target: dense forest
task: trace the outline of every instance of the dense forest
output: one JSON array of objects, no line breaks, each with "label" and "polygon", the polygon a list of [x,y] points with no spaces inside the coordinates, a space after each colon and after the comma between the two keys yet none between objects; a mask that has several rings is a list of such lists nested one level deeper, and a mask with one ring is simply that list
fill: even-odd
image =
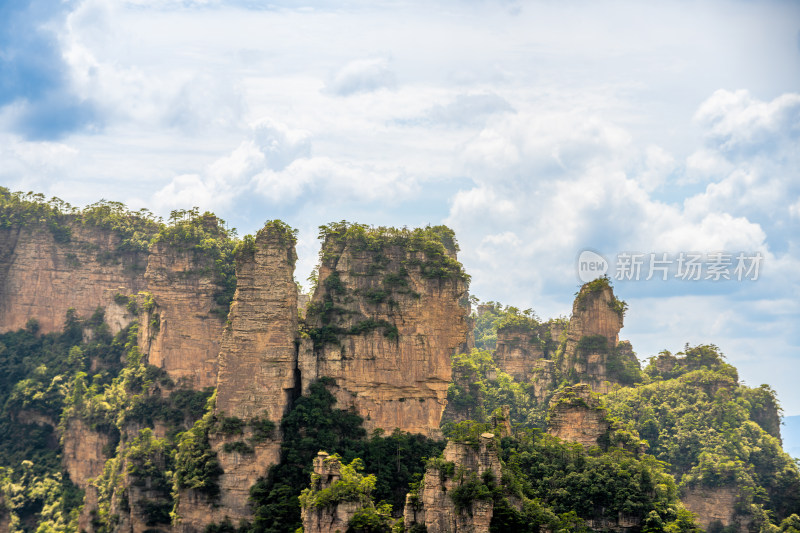
[{"label": "dense forest", "polygon": [[[219,496],[220,463],[210,441],[225,436],[225,451],[249,455],[259,443],[280,438],[279,461],[249,491],[254,518],[246,522],[223,521],[207,526],[206,533],[294,532],[302,527],[301,510],[330,508],[347,501],[359,503],[347,531],[425,531],[424,524],[404,525],[404,508],[419,499],[427,476],[436,471],[455,488],[446,494],[458,512],[471,513],[475,502],[492,502],[490,531],[615,531],[674,532],[701,531],[700,523],[681,500],[695,491],[735,488],[734,512],[746,529],[717,521],[706,526],[708,531],[800,532],[800,472],[797,462],[783,452],[780,439],[780,406],[769,386],[750,388],[740,383],[736,370],[715,345],[687,346],[675,355],[664,350],[640,368],[624,344],[609,347],[602,338],[581,338],[574,348],[578,357],[601,352],[614,387],[587,400],[574,392],[585,376],[568,364],[567,317],[543,321],[532,312],[472,298],[471,347],[452,356],[452,375],[439,438],[364,428],[365,419],[336,403],[334,379],[322,377],[294,399],[279,425],[265,418],[239,419],[216,412],[214,388],[195,390],[171,379],[165,371],[149,363],[137,340],[141,327],[159,328],[152,294],[117,294],[115,298],[135,319],[118,333],[112,334],[102,307],[87,317],[68,310],[62,332],[42,333],[36,319],[29,320],[25,328],[0,335],[0,519],[14,533],[78,532],[80,510],[89,495],[63,472],[64,435],[80,426],[103,436],[106,463],[93,485],[96,510],[90,518],[93,531],[111,533],[120,521],[114,510],[127,507],[133,490],[139,490],[149,532],[160,532],[174,521],[179,492],[190,488],[212,501]],[[118,237],[106,261],[130,261],[160,244],[189,250],[216,281],[218,316],[226,317],[236,286],[235,259],[255,252],[253,236],[240,238],[213,214],[176,210],[166,223],[146,211],[131,212],[119,203],[102,202],[80,209],[38,195],[14,193],[0,187],[0,228],[44,226],[57,242],[69,242],[76,226],[107,228]],[[348,240],[377,253],[400,243],[425,260],[408,265],[432,279],[452,277],[469,280],[454,257],[457,246],[453,232],[441,226],[415,230],[374,229],[342,222],[321,228],[321,238]],[[521,337],[549,362],[547,388],[534,378],[519,379],[498,363],[498,345],[514,345]],[[486,434],[501,463],[500,475],[477,475],[442,456],[448,441],[476,449]],[[549,431],[555,418],[572,408],[588,410],[603,426],[595,446],[560,439]],[[335,328],[333,300],[312,304],[307,312],[328,330],[301,322],[297,337],[313,335],[316,342],[329,342],[336,335],[365,333]],[[332,486],[322,487],[311,468],[321,449],[341,463],[341,477]],[[366,294],[380,305],[399,295],[414,297],[406,278],[382,272],[387,294]],[[609,281],[601,278],[578,293],[607,290]],[[621,320],[628,306],[615,298],[608,304]],[[295,232],[280,221],[270,221],[293,243]],[[390,328],[382,325],[385,342],[394,342]]]}]

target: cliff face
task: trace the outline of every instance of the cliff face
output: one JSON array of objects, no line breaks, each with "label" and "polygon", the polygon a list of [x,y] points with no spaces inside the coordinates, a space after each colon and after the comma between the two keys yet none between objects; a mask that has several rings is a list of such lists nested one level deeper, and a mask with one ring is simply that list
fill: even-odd
[{"label": "cliff face", "polygon": [[68,419],[62,440],[63,444],[62,463],[72,482],[80,488],[85,490],[88,485],[88,481],[97,477],[102,474],[104,465],[111,450],[112,440],[108,435],[92,430],[82,419]]},{"label": "cliff face", "polygon": [[302,343],[299,360],[304,392],[315,379],[325,376],[334,378],[337,386],[332,388],[340,409],[351,405],[364,420],[367,432],[380,427],[390,433],[395,429],[437,437],[451,374],[451,356],[457,348],[466,344],[469,327],[467,308],[459,304],[466,296],[467,282],[453,251],[431,245],[433,251],[415,247],[412,239],[398,241],[376,235],[372,249],[365,249],[362,241],[328,236],[323,245],[323,259],[319,272],[319,281],[306,319],[309,335]]},{"label": "cliff face", "polygon": [[739,494],[737,488],[733,486],[722,486],[720,487],[693,487],[683,491],[682,500],[686,508],[697,515],[699,524],[706,530],[713,522],[718,522],[727,527],[731,527],[740,532],[748,531],[747,523],[744,516],[739,516],[736,511],[736,504],[739,499]]},{"label": "cliff face", "polygon": [[625,304],[615,298],[612,289],[606,280],[602,278],[584,285],[574,301],[572,314],[567,331],[560,366],[561,373],[570,378],[570,381],[588,383],[596,393],[608,393],[614,385],[630,378],[630,374],[638,370],[639,364],[629,343],[619,344],[619,332],[623,324]]},{"label": "cliff face", "polygon": [[497,336],[497,343],[494,358],[499,368],[513,377],[520,382],[526,382],[530,380],[537,362],[546,358],[538,334],[527,329],[511,328],[498,329]]},{"label": "cliff face", "polygon": [[404,512],[405,531],[412,531],[416,527],[423,526],[431,533],[456,533],[460,532],[479,533],[488,532],[493,513],[493,502],[490,498],[456,502],[459,487],[482,480],[491,479],[498,484],[501,478],[501,465],[498,456],[493,433],[485,433],[481,435],[477,448],[465,443],[449,442],[444,450],[442,459],[431,463],[428,467],[418,494],[411,494],[407,496]]},{"label": "cliff face", "polygon": [[548,427],[547,433],[566,441],[579,443],[586,447],[598,446],[600,437],[608,433],[610,425],[607,419],[607,412],[603,407],[599,398],[593,393],[589,385],[583,384],[563,389],[554,395],[550,403]]},{"label": "cliff face", "polygon": [[209,265],[185,251],[161,244],[153,245],[149,252],[125,253],[118,251],[120,238],[113,231],[72,223],[70,241],[57,243],[49,229],[41,225],[0,229],[0,331],[13,331],[24,327],[30,318],[38,320],[41,333],[48,333],[62,330],[67,309],[74,308],[79,316],[90,317],[98,307],[103,307],[112,333],[117,333],[134,318],[119,299],[142,292],[149,292],[156,307],[145,312],[140,330],[140,344],[150,363],[163,369],[176,381],[195,388],[215,386],[219,340],[223,325],[222,319],[210,313],[215,304],[214,295],[218,290]]},{"label": "cliff face", "polygon": [[223,320],[211,311],[216,307],[214,296],[219,289],[213,278],[213,266],[204,258],[196,258],[193,253],[158,243],[151,248],[144,277],[146,289],[151,294],[154,305],[151,309],[144,309],[145,315],[141,321],[139,345],[148,356],[148,362],[165,370],[175,382],[198,389],[216,385],[219,342],[224,324]]},{"label": "cliff face", "polygon": [[[295,256],[294,241],[279,229],[268,225],[258,233],[252,249],[243,253],[237,261],[237,288],[230,314],[230,324],[223,333],[219,358],[218,391],[216,409],[218,418],[233,417],[246,421],[266,418],[278,426],[298,389],[296,336],[298,327],[297,289],[293,277]],[[220,479],[221,496],[219,504],[223,512],[235,522],[251,516],[247,503],[250,488],[260,476],[265,475],[270,466],[279,462],[280,442],[272,439],[252,443],[253,453],[241,453],[225,446],[235,441],[252,441],[252,429],[247,427],[242,436],[233,438],[218,434],[212,440],[212,446],[217,453],[224,472]]]},{"label": "cliff face", "polygon": [[0,332],[13,331],[24,327],[30,318],[38,319],[41,332],[48,333],[62,330],[67,309],[74,308],[80,316],[90,317],[98,306],[106,307],[112,303],[113,293],[108,291],[120,288],[129,294],[145,289],[144,272],[147,258],[142,255],[109,253],[117,248],[119,239],[113,232],[98,228],[74,225],[70,242],[56,242],[51,232],[42,225],[0,229]]}]

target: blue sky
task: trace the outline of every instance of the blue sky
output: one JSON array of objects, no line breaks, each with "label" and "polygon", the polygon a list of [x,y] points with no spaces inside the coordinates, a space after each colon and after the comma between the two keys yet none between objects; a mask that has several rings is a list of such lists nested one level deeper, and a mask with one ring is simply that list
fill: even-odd
[{"label": "blue sky", "polygon": [[558,2],[448,1],[274,3],[159,0],[0,1],[0,183],[15,190],[36,190],[82,206],[104,197],[167,215],[172,208],[197,206],[217,212],[243,233],[256,231],[266,219],[281,218],[300,230],[298,279],[304,280],[317,260],[316,226],[337,220],[406,226],[446,223],[456,230],[475,296],[535,310],[542,317],[567,315],[578,284],[576,258],[586,248],[613,259],[618,253],[743,252],[763,254],[758,281],[618,281],[616,293],[630,304],[623,337],[631,340],[640,358],[702,342],[718,344],[749,385],[768,383],[777,390],[787,414],[800,414],[800,333],[800,249],[800,3],[787,1]]}]

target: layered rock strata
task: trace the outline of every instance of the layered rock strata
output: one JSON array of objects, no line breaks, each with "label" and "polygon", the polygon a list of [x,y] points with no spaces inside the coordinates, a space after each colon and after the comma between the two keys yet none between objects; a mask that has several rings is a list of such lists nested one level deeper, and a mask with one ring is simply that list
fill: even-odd
[{"label": "layered rock strata", "polygon": [[536,331],[532,331],[526,328],[502,328],[497,331],[497,342],[494,359],[500,369],[509,374],[516,380],[520,382],[528,382],[532,377],[537,362],[545,359],[542,343]]},{"label": "layered rock strata", "polygon": [[112,438],[106,434],[94,430],[80,418],[72,418],[67,421],[62,440],[63,444],[62,461],[64,469],[69,475],[71,481],[80,488],[85,490],[88,486],[90,480],[96,478],[102,473],[106,460],[111,452],[110,448],[113,443]]},{"label": "layered rock strata", "polygon": [[364,249],[362,241],[330,234],[324,242],[318,284],[306,317],[309,337],[303,340],[299,360],[303,390],[320,377],[333,377],[337,386],[331,388],[340,408],[352,407],[363,418],[367,432],[379,428],[390,432],[396,429],[436,437],[446,401],[447,388],[451,378],[451,357],[455,350],[466,345],[469,327],[467,301],[467,279],[455,257],[455,251],[437,243],[426,249],[416,248],[411,237],[396,239],[375,235],[370,249]]},{"label": "layered rock strata", "polygon": [[706,530],[716,522],[727,528],[744,533],[748,530],[746,516],[737,514],[736,504],[739,499],[739,492],[735,486],[722,486],[718,487],[691,487],[683,491],[681,499],[687,509],[697,515],[698,524]]},{"label": "layered rock strata", "polygon": [[119,236],[108,230],[74,224],[70,242],[58,242],[44,224],[0,229],[0,331],[5,332],[24,328],[29,319],[37,319],[41,333],[62,331],[67,310],[73,307],[80,316],[89,317],[98,306],[104,307],[112,303],[113,294],[108,289],[124,288],[126,295],[145,289],[144,273],[148,254],[110,254],[119,246]]},{"label": "layered rock strata", "polygon": [[501,477],[501,464],[497,453],[495,437],[493,433],[485,433],[480,436],[477,447],[468,443],[448,442],[441,459],[430,463],[427,469],[418,494],[409,494],[406,499],[404,515],[405,532],[409,532],[423,525],[430,533],[488,533],[494,507],[492,499],[476,499],[457,506],[452,496],[463,483],[490,479],[499,484]]}]

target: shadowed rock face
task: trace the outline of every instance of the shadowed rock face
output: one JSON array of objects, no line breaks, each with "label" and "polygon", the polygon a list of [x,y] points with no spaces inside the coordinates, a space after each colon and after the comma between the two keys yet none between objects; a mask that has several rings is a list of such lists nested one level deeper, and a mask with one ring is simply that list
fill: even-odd
[{"label": "shadowed rock face", "polygon": [[447,251],[449,264],[454,270],[436,278],[425,270],[430,259],[426,252],[416,251],[403,244],[380,243],[379,250],[364,250],[356,243],[329,237],[323,244],[323,260],[319,273],[319,282],[307,315],[310,337],[302,341],[299,362],[304,392],[316,378],[333,377],[337,385],[331,388],[340,409],[352,406],[363,419],[367,432],[380,428],[390,432],[396,429],[437,437],[451,375],[451,354],[466,343],[469,325],[467,308],[459,304],[465,300],[467,284],[453,251]]},{"label": "shadowed rock face", "polygon": [[[73,224],[70,243],[57,242],[45,226],[34,226],[0,229],[0,332],[22,329],[30,318],[38,320],[41,333],[61,331],[67,309],[74,308],[79,316],[90,317],[99,306],[105,308],[107,321],[113,334],[129,324],[134,317],[115,301],[116,295],[134,295],[142,291],[150,292],[155,307],[141,316],[140,345],[150,363],[163,369],[177,382],[198,389],[216,384],[219,341],[224,321],[210,311],[216,307],[214,296],[219,289],[213,278],[213,269],[191,253],[160,244],[153,245],[149,252],[118,253],[119,237],[110,230]],[[158,328],[153,327],[153,314],[158,314]]]}]

